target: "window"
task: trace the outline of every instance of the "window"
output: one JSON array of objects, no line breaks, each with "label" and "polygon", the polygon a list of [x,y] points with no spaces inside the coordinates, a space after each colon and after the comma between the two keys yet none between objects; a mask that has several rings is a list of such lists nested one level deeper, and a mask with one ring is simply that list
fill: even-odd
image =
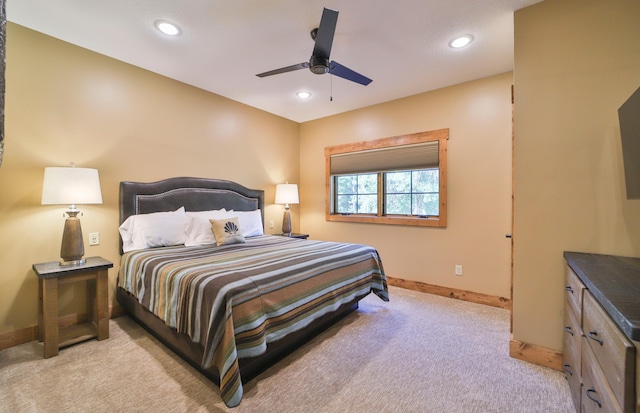
[{"label": "window", "polygon": [[439,168],[424,169],[407,171],[389,172],[383,174],[385,189],[384,193],[385,199],[384,211],[388,214],[396,214],[439,217]]},{"label": "window", "polygon": [[336,213],[356,213],[373,214],[377,213],[378,183],[378,179],[377,174],[357,174],[353,175],[348,175],[336,176]]},{"label": "window", "polygon": [[325,148],[327,184],[327,221],[357,222],[446,227],[446,146],[448,138],[448,128],[434,131]]}]

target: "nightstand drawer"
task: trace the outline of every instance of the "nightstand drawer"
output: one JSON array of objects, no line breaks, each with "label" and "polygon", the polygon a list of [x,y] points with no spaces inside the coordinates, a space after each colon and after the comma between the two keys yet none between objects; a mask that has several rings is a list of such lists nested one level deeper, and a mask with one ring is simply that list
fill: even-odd
[{"label": "nightstand drawer", "polygon": [[632,411],[634,403],[635,359],[635,348],[614,323],[598,303],[590,292],[585,291],[583,302],[583,331],[589,346],[603,373],[617,401],[624,411]]}]

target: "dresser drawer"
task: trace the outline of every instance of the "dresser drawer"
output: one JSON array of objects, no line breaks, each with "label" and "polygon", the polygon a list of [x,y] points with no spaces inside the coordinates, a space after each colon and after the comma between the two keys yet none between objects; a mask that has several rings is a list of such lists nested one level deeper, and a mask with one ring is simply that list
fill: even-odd
[{"label": "dresser drawer", "polygon": [[[583,301],[583,323],[582,327],[586,341],[602,371],[605,378],[619,404],[625,412],[633,411],[635,391],[635,347],[618,328],[611,319],[597,302],[590,292],[585,291]],[[584,345],[582,351],[584,352]]]},{"label": "dresser drawer", "polygon": [[565,304],[576,316],[578,323],[582,324],[582,310],[583,292],[585,287],[578,277],[569,266],[566,266],[565,287]]},{"label": "dresser drawer", "polygon": [[621,413],[622,411],[611,388],[608,384],[603,372],[596,360],[593,352],[587,338],[583,336],[581,353],[582,355],[582,379],[583,383],[581,403],[582,407],[580,411],[584,413],[596,412],[601,413]]},{"label": "dresser drawer", "polygon": [[581,337],[582,337],[580,324],[576,321],[575,314],[571,311],[565,311],[563,339],[563,369],[568,382],[572,398],[576,411],[580,411],[581,385]]}]

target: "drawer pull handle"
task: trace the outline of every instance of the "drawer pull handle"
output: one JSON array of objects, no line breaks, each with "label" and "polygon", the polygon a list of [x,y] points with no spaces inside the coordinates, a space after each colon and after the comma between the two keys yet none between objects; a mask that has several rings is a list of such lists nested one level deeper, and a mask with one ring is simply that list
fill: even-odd
[{"label": "drawer pull handle", "polygon": [[563,369],[568,375],[573,376],[573,374],[570,368],[572,366],[569,364],[564,364],[563,367]]},{"label": "drawer pull handle", "polygon": [[592,331],[588,333],[588,337],[593,340],[597,342],[602,346],[603,344],[603,340],[599,338],[598,339],[598,334],[596,331]]},{"label": "drawer pull handle", "polygon": [[586,392],[587,397],[598,405],[598,408],[602,408],[602,405],[600,401],[591,396],[591,393],[596,394],[597,394],[595,388],[590,388],[592,389],[588,389]]},{"label": "drawer pull handle", "polygon": [[572,330],[571,326],[565,326],[563,330],[572,336],[574,336],[574,334]]},{"label": "drawer pull handle", "polygon": [[573,290],[571,286],[567,286],[566,285],[565,290],[573,294]]}]

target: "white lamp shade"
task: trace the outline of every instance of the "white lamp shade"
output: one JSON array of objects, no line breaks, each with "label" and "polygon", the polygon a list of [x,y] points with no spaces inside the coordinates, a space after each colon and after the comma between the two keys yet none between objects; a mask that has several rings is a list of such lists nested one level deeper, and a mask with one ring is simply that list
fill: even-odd
[{"label": "white lamp shade", "polygon": [[46,205],[53,205],[62,204],[66,205],[79,204],[102,204],[102,200],[100,184],[98,172],[96,169],[71,167],[45,167],[41,204]]},{"label": "white lamp shade", "polygon": [[278,204],[299,204],[298,188],[297,184],[287,184],[279,184],[276,186],[275,203]]}]

